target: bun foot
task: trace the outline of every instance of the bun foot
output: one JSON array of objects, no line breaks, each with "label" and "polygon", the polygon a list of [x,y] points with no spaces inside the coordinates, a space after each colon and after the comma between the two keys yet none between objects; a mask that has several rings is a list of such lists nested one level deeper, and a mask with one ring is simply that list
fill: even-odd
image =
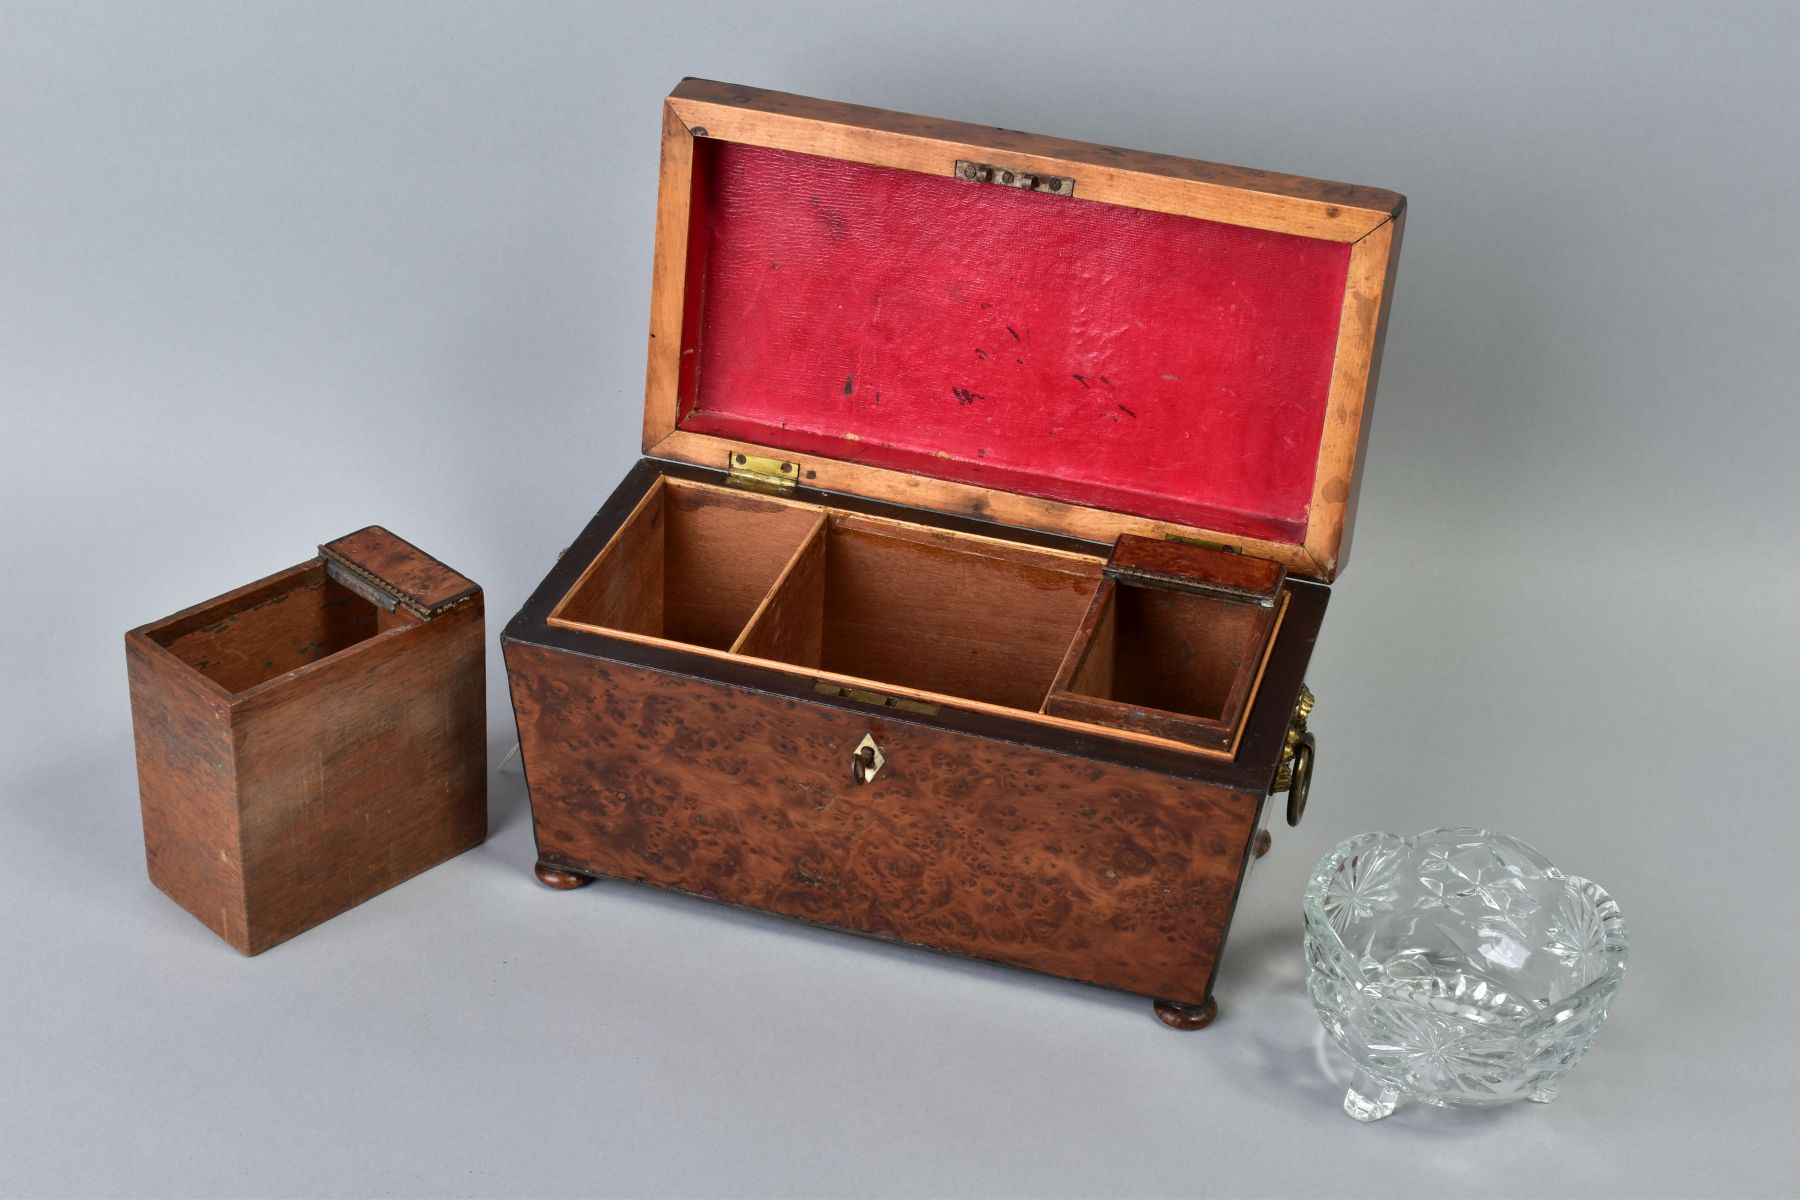
[{"label": "bun foot", "polygon": [[1218,1011],[1216,1002],[1210,995],[1201,1005],[1193,1005],[1160,999],[1154,1000],[1153,1005],[1156,1016],[1165,1025],[1175,1029],[1187,1031],[1199,1030],[1211,1024],[1216,1017]]},{"label": "bun foot", "polygon": [[545,886],[559,890],[570,890],[582,887],[591,882],[590,878],[539,861],[535,868],[536,877]]}]

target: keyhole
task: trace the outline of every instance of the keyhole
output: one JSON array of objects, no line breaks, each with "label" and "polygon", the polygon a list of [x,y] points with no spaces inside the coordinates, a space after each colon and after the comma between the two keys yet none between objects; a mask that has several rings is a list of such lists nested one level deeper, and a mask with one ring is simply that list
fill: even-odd
[{"label": "keyhole", "polygon": [[866,735],[852,752],[851,775],[853,783],[860,785],[869,783],[881,769],[886,760],[871,735]]}]

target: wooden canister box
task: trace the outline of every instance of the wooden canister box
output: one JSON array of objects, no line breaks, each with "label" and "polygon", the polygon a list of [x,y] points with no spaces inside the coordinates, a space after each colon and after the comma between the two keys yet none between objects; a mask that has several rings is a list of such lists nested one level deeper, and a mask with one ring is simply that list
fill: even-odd
[{"label": "wooden canister box", "polygon": [[125,634],[148,871],[154,883],[241,953],[256,955],[483,841],[487,832],[483,593],[471,581],[378,526],[329,542],[309,561]]}]

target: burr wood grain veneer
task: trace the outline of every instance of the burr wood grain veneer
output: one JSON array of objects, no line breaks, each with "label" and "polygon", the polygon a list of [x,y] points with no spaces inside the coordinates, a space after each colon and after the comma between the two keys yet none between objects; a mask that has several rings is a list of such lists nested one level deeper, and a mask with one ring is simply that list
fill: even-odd
[{"label": "burr wood grain veneer", "polygon": [[1290,816],[1303,807],[1313,757],[1302,676],[1345,553],[1405,202],[1395,194],[688,80],[665,103],[643,446],[645,453],[502,635],[545,884],[568,889],[598,876],[635,881],[860,933],[1146,994],[1169,1025],[1193,1029],[1211,1020],[1217,960],[1246,872],[1264,848],[1271,789],[1290,789]]}]

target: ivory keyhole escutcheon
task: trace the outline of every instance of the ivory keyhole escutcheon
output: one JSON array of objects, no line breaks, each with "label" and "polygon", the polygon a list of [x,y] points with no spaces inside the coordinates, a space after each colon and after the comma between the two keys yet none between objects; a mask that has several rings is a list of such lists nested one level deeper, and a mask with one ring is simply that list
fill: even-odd
[{"label": "ivory keyhole escutcheon", "polygon": [[871,735],[866,733],[853,752],[851,764],[851,776],[854,783],[861,785],[870,783],[885,763],[885,757]]}]

